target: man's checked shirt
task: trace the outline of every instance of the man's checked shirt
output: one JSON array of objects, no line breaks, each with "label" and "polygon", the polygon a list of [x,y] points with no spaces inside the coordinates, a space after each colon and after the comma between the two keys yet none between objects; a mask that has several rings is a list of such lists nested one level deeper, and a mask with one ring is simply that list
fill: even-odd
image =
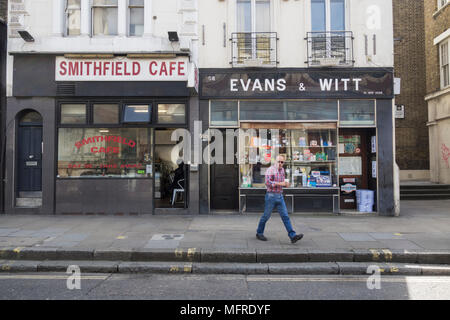
[{"label": "man's checked shirt", "polygon": [[267,169],[265,177],[265,184],[267,188],[267,192],[274,193],[282,193],[283,190],[282,187],[283,186],[275,185],[275,182],[284,182],[285,180],[285,173],[284,168],[278,169],[276,168],[276,164]]}]

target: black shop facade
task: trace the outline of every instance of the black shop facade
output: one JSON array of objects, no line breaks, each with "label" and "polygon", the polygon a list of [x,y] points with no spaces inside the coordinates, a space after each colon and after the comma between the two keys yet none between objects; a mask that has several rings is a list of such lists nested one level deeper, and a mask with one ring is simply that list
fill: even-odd
[{"label": "black shop facade", "polygon": [[243,213],[264,211],[265,173],[279,153],[286,158],[284,169],[289,186],[283,190],[289,213],[316,212],[340,213],[353,212],[363,212],[389,216],[395,215],[394,178],[393,74],[391,69],[368,68],[336,69],[232,69],[200,69],[200,115],[204,130],[209,129],[215,140],[224,139],[219,145],[225,158],[222,162],[212,161],[200,167],[200,213],[238,212]]},{"label": "black shop facade", "polygon": [[7,99],[6,116],[6,145],[5,210],[7,214],[19,213],[52,214],[148,214],[188,213],[198,202],[190,192],[190,186],[197,177],[197,172],[190,172],[190,166],[172,155],[177,142],[171,138],[176,129],[189,129],[190,117],[197,117],[195,112],[198,101],[188,83],[191,67],[188,56],[178,55],[163,57],[120,55],[91,55],[69,54],[61,55],[39,54],[14,54],[13,95]]}]

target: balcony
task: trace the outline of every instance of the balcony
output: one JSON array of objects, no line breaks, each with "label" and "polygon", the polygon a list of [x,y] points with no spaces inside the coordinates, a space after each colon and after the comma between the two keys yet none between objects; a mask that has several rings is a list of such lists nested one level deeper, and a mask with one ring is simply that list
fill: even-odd
[{"label": "balcony", "polygon": [[332,31],[328,32],[308,32],[305,40],[307,40],[308,59],[307,63],[309,67],[351,67],[354,65],[353,52],[353,33],[350,31]]},{"label": "balcony", "polygon": [[229,63],[234,67],[277,67],[277,32],[239,32],[237,33],[232,33],[231,38],[232,61]]}]

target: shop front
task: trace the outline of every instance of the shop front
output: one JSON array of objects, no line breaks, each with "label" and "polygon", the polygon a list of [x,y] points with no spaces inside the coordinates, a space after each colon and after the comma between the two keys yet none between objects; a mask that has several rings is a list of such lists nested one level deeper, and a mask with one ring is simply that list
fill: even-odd
[{"label": "shop front", "polygon": [[178,141],[171,138],[175,129],[189,129],[190,118],[198,103],[187,86],[189,65],[188,57],[181,56],[164,59],[120,57],[87,57],[79,55],[15,55],[14,60],[14,73],[13,96],[7,99],[7,153],[6,213],[107,214],[188,213],[191,199],[190,189],[191,179],[196,179],[196,172],[191,173],[188,163],[178,161],[173,151]]},{"label": "shop front", "polygon": [[[242,70],[204,69],[200,71],[200,107],[203,123],[207,123],[210,130],[223,132],[224,161],[202,165],[200,177],[202,183],[200,208],[204,212],[238,211],[242,213],[264,211],[265,172],[279,154],[284,155],[286,180],[290,185],[283,191],[289,212],[320,212],[341,213],[347,211],[357,211],[376,212],[381,215],[394,215],[393,174],[393,118],[392,114],[393,96],[393,79],[391,70],[369,68],[365,69],[314,70],[308,69]],[[358,199],[368,198],[363,202],[358,204]]]}]

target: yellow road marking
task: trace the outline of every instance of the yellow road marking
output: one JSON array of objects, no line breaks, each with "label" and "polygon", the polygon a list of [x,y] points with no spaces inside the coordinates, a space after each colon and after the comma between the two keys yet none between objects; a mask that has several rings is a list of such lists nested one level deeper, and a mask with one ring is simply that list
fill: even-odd
[{"label": "yellow road marking", "polygon": [[[350,278],[341,277],[343,278],[298,278],[247,278],[247,281],[256,282],[314,282],[366,282],[369,275],[365,276],[353,276]],[[392,276],[384,277],[380,280],[383,282],[402,282],[400,283],[409,282],[407,283],[414,282],[429,283],[433,282],[440,283],[450,283],[450,277],[434,277],[412,276],[408,277]]]},{"label": "yellow road marking", "polygon": [[125,236],[118,236],[116,239],[122,240],[128,238]]},{"label": "yellow road marking", "polygon": [[373,257],[373,260],[379,260],[380,252],[379,254],[378,250],[374,249],[370,249],[368,250],[372,253]]},{"label": "yellow road marking", "polygon": [[179,271],[179,267],[177,266],[171,266],[169,270],[169,272],[178,272]]},{"label": "yellow road marking", "polygon": [[191,273],[192,271],[192,265],[185,265],[184,268],[184,272],[187,273]]},{"label": "yellow road marking", "polygon": [[175,249],[175,255],[177,258],[181,258],[183,254],[183,249]]},{"label": "yellow road marking", "polygon": [[189,248],[187,254],[188,259],[192,260],[195,254],[196,250],[196,248]]},{"label": "yellow road marking", "polygon": [[392,252],[388,249],[382,249],[383,252],[386,260],[391,261],[393,257],[392,256]]},{"label": "yellow road marking", "polygon": [[19,253],[25,248],[23,247],[18,247],[14,249],[13,252],[18,253]]}]

